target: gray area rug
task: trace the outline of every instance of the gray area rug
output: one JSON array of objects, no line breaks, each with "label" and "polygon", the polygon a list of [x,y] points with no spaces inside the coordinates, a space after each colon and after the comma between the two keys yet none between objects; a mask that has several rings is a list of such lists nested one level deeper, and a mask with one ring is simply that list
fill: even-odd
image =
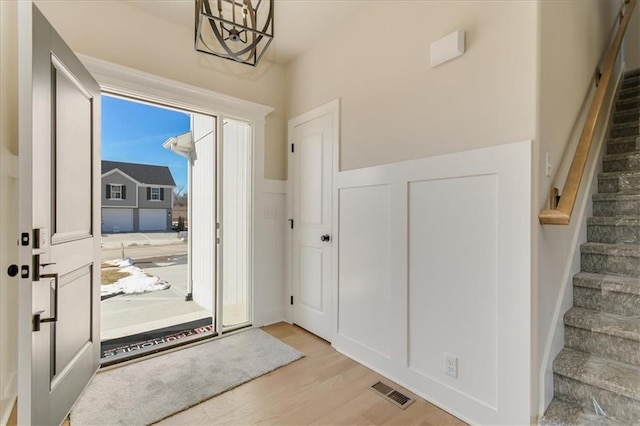
[{"label": "gray area rug", "polygon": [[71,412],[71,422],[72,426],[91,425],[145,425],[153,423],[301,358],[303,354],[259,329],[252,329],[189,348],[97,374]]}]

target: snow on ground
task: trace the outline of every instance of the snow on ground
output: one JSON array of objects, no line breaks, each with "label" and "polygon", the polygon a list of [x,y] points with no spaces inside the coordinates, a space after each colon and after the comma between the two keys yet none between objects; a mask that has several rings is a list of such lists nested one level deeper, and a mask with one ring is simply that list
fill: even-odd
[{"label": "snow on ground", "polygon": [[128,273],[130,275],[119,280],[115,283],[101,286],[101,297],[119,294],[137,294],[165,290],[170,288],[170,284],[156,276],[149,276],[141,269],[133,265],[133,261],[129,258],[121,260],[104,261],[106,263],[120,268],[119,271]]}]

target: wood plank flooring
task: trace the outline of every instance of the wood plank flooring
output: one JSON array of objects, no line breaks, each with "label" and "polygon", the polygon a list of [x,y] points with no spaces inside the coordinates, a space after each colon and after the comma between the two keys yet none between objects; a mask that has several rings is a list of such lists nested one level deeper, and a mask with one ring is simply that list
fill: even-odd
[{"label": "wood plank flooring", "polygon": [[[304,353],[305,358],[240,386],[162,421],[158,425],[323,425],[465,425],[465,423],[433,405],[419,398],[369,369],[337,352],[325,341],[296,326],[280,323],[263,328],[270,334]],[[415,398],[416,402],[403,411],[367,388],[378,380],[382,381]],[[15,425],[16,418],[12,416],[9,425]],[[68,417],[62,426],[70,426]]]},{"label": "wood plank flooring", "polygon": [[415,396],[374,372],[337,352],[325,341],[293,325],[281,323],[263,328],[270,334],[304,353],[307,357],[220,395],[164,420],[158,425],[251,425],[255,424],[286,425],[320,424],[327,425],[461,425],[465,423],[420,398],[406,410],[402,410],[368,389],[371,384],[380,379],[411,396]]}]

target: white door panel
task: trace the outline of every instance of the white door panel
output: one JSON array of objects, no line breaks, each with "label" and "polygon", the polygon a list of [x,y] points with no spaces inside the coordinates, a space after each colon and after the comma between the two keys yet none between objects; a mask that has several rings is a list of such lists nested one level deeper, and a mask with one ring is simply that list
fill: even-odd
[{"label": "white door panel", "polygon": [[167,229],[167,213],[166,209],[139,209],[139,225],[140,231],[163,231]]},{"label": "white door panel", "polygon": [[100,199],[99,178],[100,88],[34,5],[30,2],[19,2],[20,36],[19,40],[20,130],[20,189],[19,201],[21,242],[19,263],[32,266],[28,275],[21,278],[19,298],[19,389],[18,424],[60,424],[99,366],[100,337],[99,332],[100,274],[99,259]]},{"label": "white door panel", "polygon": [[[291,158],[292,166],[292,207],[294,223],[292,260],[293,292],[294,299],[293,316],[295,323],[327,340],[331,340],[332,331],[331,302],[332,246],[331,236],[332,228],[332,192],[334,131],[332,114],[325,114],[290,127],[290,134],[294,148]],[[323,236],[329,237],[323,242]]]},{"label": "white door panel", "polygon": [[102,232],[108,233],[119,232],[133,232],[133,209],[102,208]]}]

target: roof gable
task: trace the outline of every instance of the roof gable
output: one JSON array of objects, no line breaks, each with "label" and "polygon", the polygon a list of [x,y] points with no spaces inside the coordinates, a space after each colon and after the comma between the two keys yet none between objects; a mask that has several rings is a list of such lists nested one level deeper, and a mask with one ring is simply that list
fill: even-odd
[{"label": "roof gable", "polygon": [[152,185],[175,186],[175,182],[169,168],[165,166],[161,166],[141,164],[110,161],[102,160],[102,176],[116,169],[126,175],[143,185]]}]

